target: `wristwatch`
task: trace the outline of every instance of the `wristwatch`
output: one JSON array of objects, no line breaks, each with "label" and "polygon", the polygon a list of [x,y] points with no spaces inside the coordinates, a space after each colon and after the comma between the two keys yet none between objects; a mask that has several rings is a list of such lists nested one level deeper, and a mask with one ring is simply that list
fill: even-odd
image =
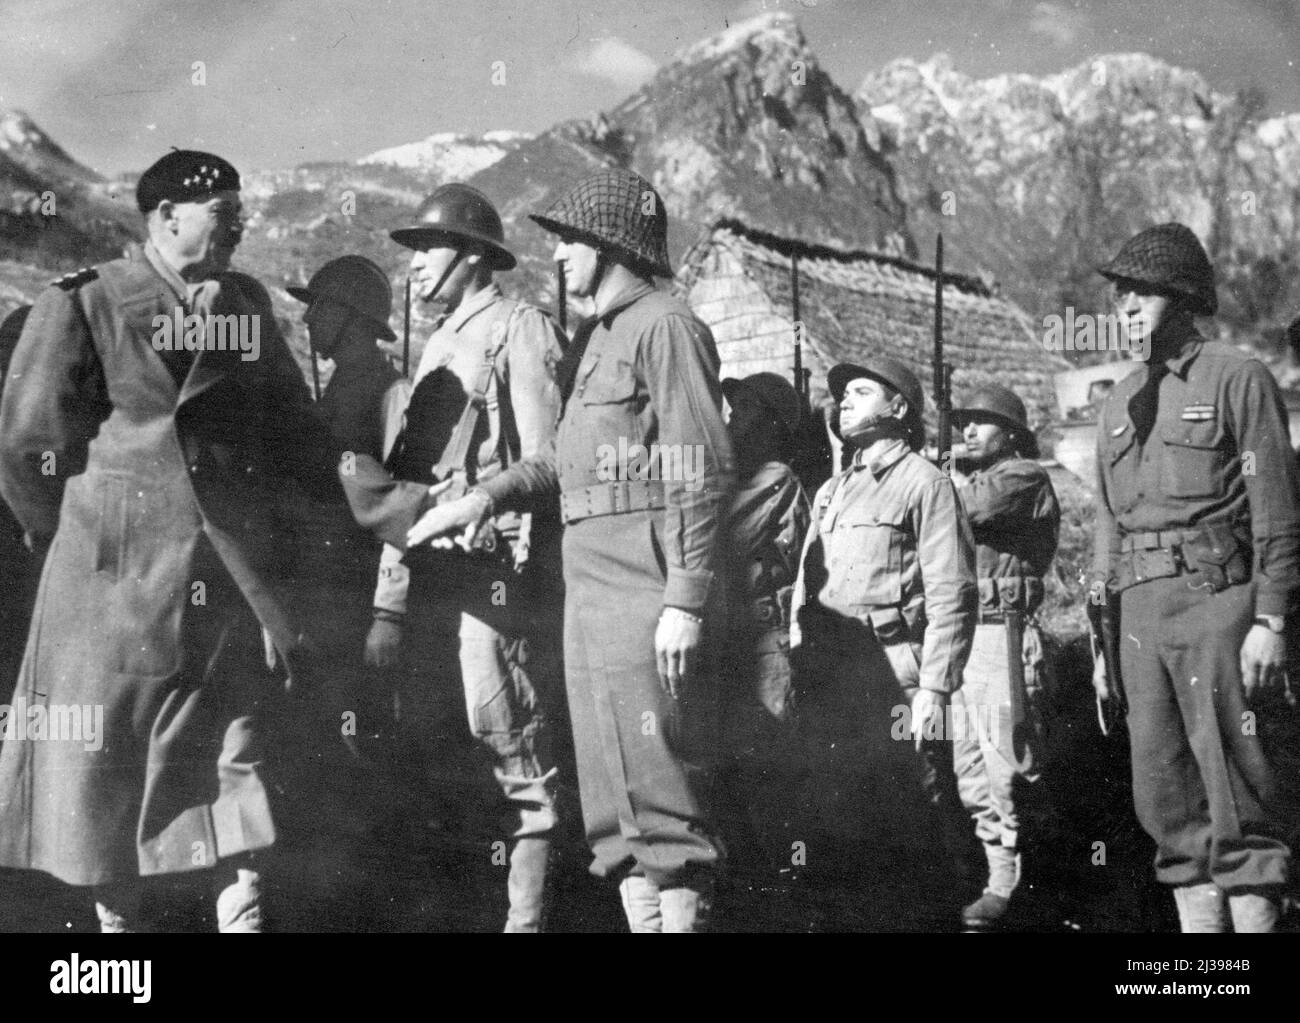
[{"label": "wristwatch", "polygon": [[1284,620],[1283,616],[1277,615],[1256,615],[1253,623],[1263,625],[1276,634],[1282,634],[1284,631]]}]

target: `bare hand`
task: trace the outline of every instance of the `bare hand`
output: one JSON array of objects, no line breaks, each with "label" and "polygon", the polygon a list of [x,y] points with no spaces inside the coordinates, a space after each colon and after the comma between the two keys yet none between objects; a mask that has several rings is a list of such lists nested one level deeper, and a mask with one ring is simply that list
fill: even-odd
[{"label": "bare hand", "polygon": [[407,533],[407,547],[413,547],[433,537],[433,547],[448,549],[453,545],[452,533],[461,532],[455,542],[467,549],[489,513],[490,503],[481,495],[470,493],[454,501],[429,509]]},{"label": "bare hand", "polygon": [[913,698],[910,710],[913,736],[916,750],[921,751],[924,740],[944,737],[945,733],[944,713],[949,701],[949,694],[927,689],[920,689]]},{"label": "bare hand", "polygon": [[372,623],[366,641],[363,659],[367,667],[385,670],[395,668],[399,664],[402,644],[402,627],[395,622],[376,619]]},{"label": "bare hand", "polygon": [[1244,692],[1248,702],[1269,689],[1282,685],[1285,679],[1285,644],[1283,635],[1275,633],[1263,624],[1254,624],[1247,635],[1240,651],[1240,667]]},{"label": "bare hand", "polygon": [[661,683],[675,700],[683,696],[687,682],[696,665],[696,658],[703,632],[703,623],[676,608],[665,606],[655,633],[655,651]]}]

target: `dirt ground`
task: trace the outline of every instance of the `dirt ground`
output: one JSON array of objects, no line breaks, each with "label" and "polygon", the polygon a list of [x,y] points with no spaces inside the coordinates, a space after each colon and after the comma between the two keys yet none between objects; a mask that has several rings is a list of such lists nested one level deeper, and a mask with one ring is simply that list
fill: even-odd
[{"label": "dirt ground", "polygon": [[[492,785],[455,713],[449,713],[442,741],[449,756],[423,792],[341,762],[315,765],[308,780],[286,788],[279,845],[261,860],[270,883],[267,908],[273,928],[282,932],[448,932],[500,930],[505,914],[505,868],[493,853]],[[836,694],[813,693],[802,704],[803,733],[810,771],[808,806],[798,835],[807,865],[792,884],[761,867],[743,835],[732,836],[732,866],[717,893],[716,929],[725,931],[946,932],[960,930],[959,907],[978,896],[982,880],[980,851],[972,836],[963,856],[946,855],[931,814],[881,771],[856,738],[860,713]],[[1025,795],[1034,839],[1025,849],[1025,873],[1007,929],[1023,931],[1127,932],[1176,929],[1169,898],[1152,880],[1151,845],[1132,816],[1126,743],[1121,735],[1104,740],[1097,731],[1090,689],[1075,652],[1066,652],[1065,670],[1045,708],[1047,744],[1041,783]],[[560,932],[618,932],[625,929],[615,888],[588,875],[571,771],[561,793],[571,814],[558,846],[548,929]],[[96,927],[89,894],[35,873],[0,871],[0,932],[90,932]],[[145,910],[153,928],[170,932],[213,929],[208,878],[198,875],[150,886]]]}]

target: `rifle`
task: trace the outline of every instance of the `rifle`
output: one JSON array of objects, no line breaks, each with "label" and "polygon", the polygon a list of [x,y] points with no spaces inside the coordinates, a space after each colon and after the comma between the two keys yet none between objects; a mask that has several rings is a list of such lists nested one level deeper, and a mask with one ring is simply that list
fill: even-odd
[{"label": "rifle", "polygon": [[944,361],[943,340],[943,235],[939,232],[936,243],[935,270],[935,310],[932,375],[933,383],[933,397],[938,413],[937,464],[943,471],[948,472],[951,455],[952,406],[951,393],[951,380],[952,366]]},{"label": "rifle", "polygon": [[1103,703],[1099,695],[1096,699],[1099,726],[1104,736],[1110,736],[1122,714],[1126,704],[1120,668],[1120,617],[1119,596],[1104,581],[1096,581],[1088,594],[1087,615],[1091,626],[1090,637],[1094,660],[1100,655],[1104,662],[1111,693],[1110,698]]},{"label": "rifle", "polygon": [[408,376],[409,364],[410,338],[411,281],[408,274],[405,281],[404,308],[403,349],[402,362],[402,370],[403,376]]},{"label": "rifle", "polygon": [[557,304],[558,322],[561,332],[567,335],[567,298],[565,270],[563,262],[556,262],[558,284]]},{"label": "rifle", "polygon": [[310,357],[312,373],[313,389],[313,398],[316,402],[320,400],[320,387],[319,372],[316,354],[314,346],[311,346]]},{"label": "rifle", "polygon": [[803,366],[802,347],[804,328],[801,313],[800,284],[797,253],[792,252],[790,265],[793,332],[793,384],[800,401],[800,421],[790,465],[807,491],[813,494],[829,476],[832,452],[824,418],[819,411],[815,413],[811,406],[811,370]]},{"label": "rifle", "polygon": [[798,265],[798,255],[792,252],[790,264],[794,342],[793,365],[793,383],[796,391],[805,406],[808,402],[808,377],[811,371],[805,371],[802,362],[802,328]]}]

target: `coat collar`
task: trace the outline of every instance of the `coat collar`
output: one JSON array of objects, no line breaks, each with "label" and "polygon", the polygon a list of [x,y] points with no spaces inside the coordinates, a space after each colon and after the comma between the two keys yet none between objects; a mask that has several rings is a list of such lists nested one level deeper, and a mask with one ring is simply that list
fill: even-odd
[{"label": "coat collar", "polygon": [[630,285],[615,293],[603,306],[596,309],[596,320],[607,320],[620,311],[646,295],[656,290],[652,283],[639,280],[635,283]]},{"label": "coat collar", "polygon": [[910,452],[910,447],[900,438],[890,438],[864,449],[860,449],[854,453],[850,472],[865,468],[869,468],[876,479],[880,477]]},{"label": "coat collar", "polygon": [[503,297],[498,285],[493,281],[467,300],[463,300],[447,318],[442,326],[458,332],[475,316]]},{"label": "coat collar", "polygon": [[[183,315],[189,312],[189,306],[179,295],[173,282],[163,276],[142,245],[131,245],[124,259],[101,266],[101,276],[106,282],[125,315],[135,322],[141,332],[144,344],[151,348],[157,385],[177,394],[178,408],[206,391],[226,377],[240,357],[239,351],[199,351],[193,360],[186,377],[179,389],[160,352],[152,347],[152,325],[156,316],[174,317],[178,305]],[[227,274],[219,281],[205,282],[205,286],[219,285],[209,289],[208,294],[213,300],[222,291],[230,299],[238,290]],[[231,313],[246,313],[245,302],[229,303]]]}]

